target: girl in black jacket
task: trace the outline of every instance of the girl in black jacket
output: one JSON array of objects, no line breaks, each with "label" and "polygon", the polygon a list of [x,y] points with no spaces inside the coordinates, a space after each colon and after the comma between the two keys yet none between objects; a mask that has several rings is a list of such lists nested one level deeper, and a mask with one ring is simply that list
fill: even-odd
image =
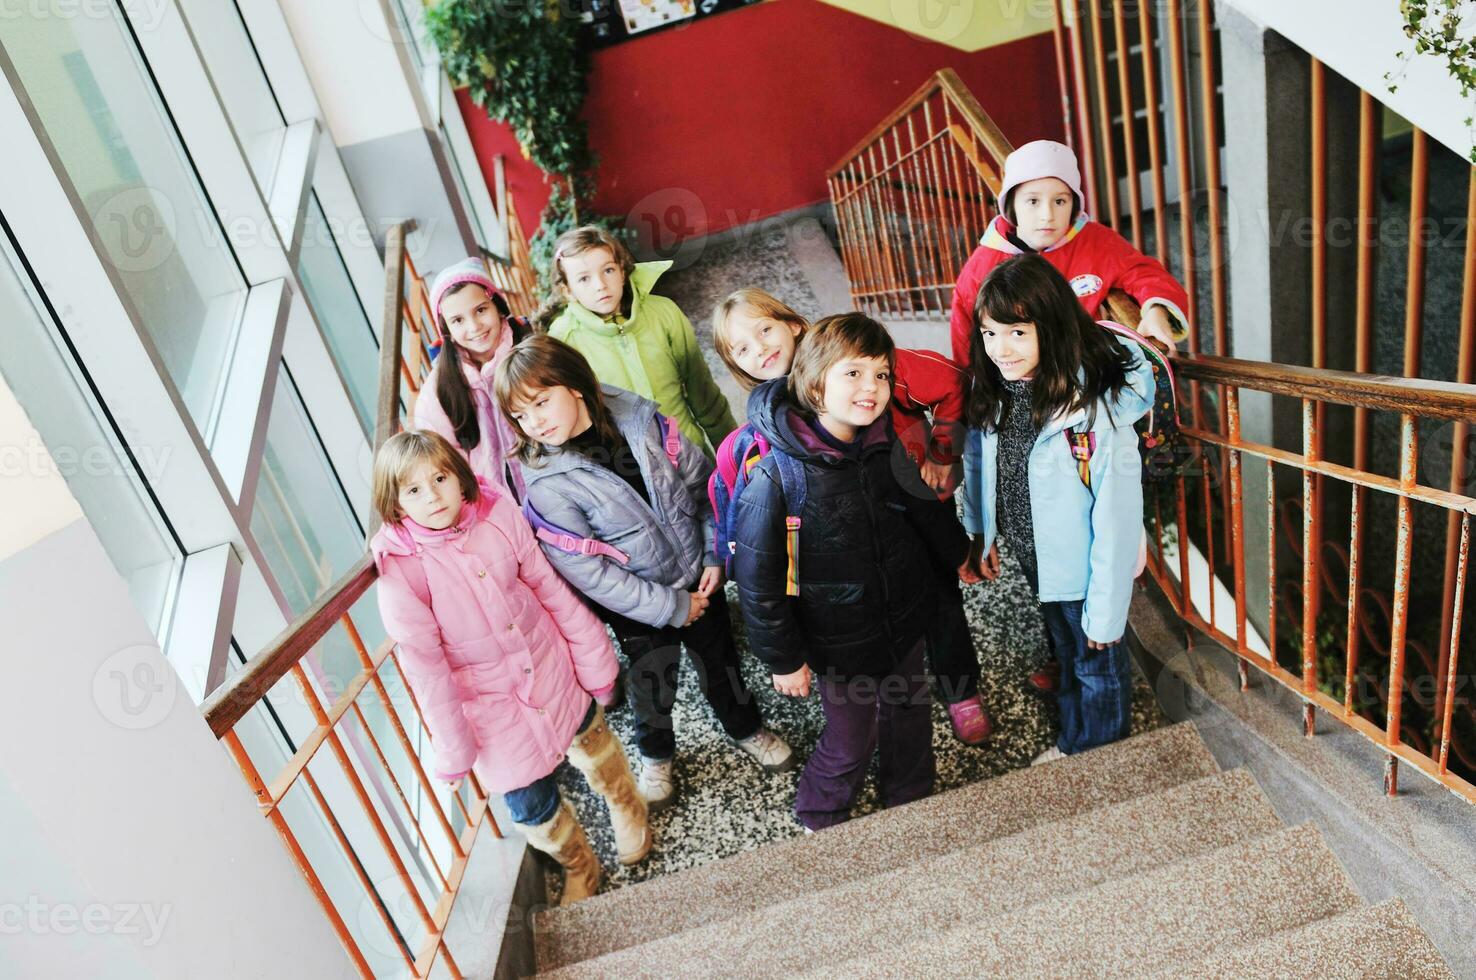
[{"label": "girl in black jacket", "polygon": [[[891,432],[887,419],[894,346],[883,326],[860,314],[845,314],[820,320],[802,340],[790,375],[756,387],[748,405],[749,422],[769,441],[770,452],[756,465],[736,503],[734,571],[752,649],[773,671],[776,690],[791,696],[807,696],[814,676],[822,697],[827,726],[800,779],[795,806],[800,823],[813,831],[845,820],[861,786],[873,752],[880,752],[880,796],[888,807],[930,794],[934,777],[929,686],[923,664],[923,636],[934,605],[937,570],[955,570],[966,558],[968,542],[950,504],[904,491],[892,469]],[[789,494],[781,468],[791,469]]]}]

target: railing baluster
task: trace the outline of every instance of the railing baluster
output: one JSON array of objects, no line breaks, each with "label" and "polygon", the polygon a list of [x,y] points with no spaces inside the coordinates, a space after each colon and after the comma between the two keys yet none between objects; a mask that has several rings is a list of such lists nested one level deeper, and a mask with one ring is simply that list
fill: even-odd
[{"label": "railing baluster", "polygon": [[[1320,593],[1319,563],[1320,539],[1320,515],[1316,505],[1316,474],[1309,468],[1303,471],[1302,640],[1302,691],[1309,698],[1304,701],[1304,734],[1309,737],[1315,734],[1315,710],[1310,696],[1318,690],[1317,669],[1317,622]],[[1316,402],[1305,398],[1302,403],[1303,427],[1303,458],[1310,462],[1319,462],[1320,432],[1317,422]]]},{"label": "railing baluster", "polygon": [[1053,42],[1061,104],[1063,132],[1066,144],[1074,150],[1077,146],[1072,131],[1072,115],[1069,89],[1070,85],[1068,71],[1061,0],[1052,0],[1051,6]]},{"label": "railing baluster", "polygon": [[1346,717],[1355,711],[1358,666],[1359,599],[1361,590],[1362,510],[1364,499],[1364,487],[1353,485],[1351,495],[1349,569],[1344,712]]},{"label": "railing baluster", "polygon": [[1201,0],[1198,23],[1201,78],[1201,107],[1207,187],[1207,217],[1213,317],[1217,353],[1221,356],[1229,355],[1223,249],[1221,234],[1221,176],[1214,68],[1214,46],[1212,42],[1212,5],[1209,0]]},{"label": "railing baluster", "polygon": [[1459,659],[1461,629],[1470,541],[1470,514],[1462,514],[1460,520],[1460,533],[1455,586],[1449,599],[1452,625],[1449,644],[1446,649],[1447,667],[1441,703],[1436,713],[1441,719],[1441,741],[1439,759],[1439,770],[1442,775],[1448,771],[1448,762]]},{"label": "railing baluster", "polygon": [[[1410,497],[1401,496],[1398,503],[1398,529],[1390,651],[1386,738],[1386,744],[1391,748],[1402,744],[1401,726],[1404,668],[1408,623],[1410,564],[1413,533],[1413,513]],[[1415,416],[1406,413],[1401,416],[1401,445],[1400,486],[1406,491],[1414,488],[1416,482],[1418,445],[1418,432]],[[1388,757],[1390,765],[1386,775],[1386,791],[1391,797],[1397,794],[1397,759],[1392,753]]]},{"label": "railing baluster", "polygon": [[[1185,312],[1190,321],[1188,342],[1190,354],[1197,354],[1201,351],[1197,312],[1198,295],[1193,200],[1193,181],[1188,126],[1186,82],[1180,0],[1167,0],[1168,40],[1170,54],[1172,97],[1174,111],[1181,235],[1181,279],[1185,285],[1190,305]],[[1191,402],[1196,419],[1199,411],[1198,389],[1191,385]]]},{"label": "railing baluster", "polygon": [[1133,131],[1134,115],[1131,93],[1130,76],[1130,61],[1123,7],[1123,0],[1111,0],[1117,56],[1117,75],[1122,116],[1122,130],[1127,171],[1127,184],[1133,243],[1137,249],[1142,250],[1143,246],[1141,197],[1135,138]]},{"label": "railing baluster", "polygon": [[[1232,552],[1236,613],[1236,652],[1243,655],[1247,649],[1246,626],[1247,622],[1245,569],[1242,458],[1239,449],[1232,448],[1229,452],[1229,471],[1232,535]],[[1239,390],[1232,386],[1226,386],[1226,405],[1228,424],[1228,437],[1232,446],[1238,446],[1241,439],[1241,424]],[[1242,656],[1239,661],[1241,671],[1242,689],[1245,688],[1244,660]]]},{"label": "railing baluster", "polygon": [[1425,245],[1425,226],[1427,210],[1428,164],[1428,137],[1417,127],[1413,132],[1408,243],[1404,367],[1405,378],[1420,377],[1424,299]]},{"label": "railing baluster", "polygon": [[1091,214],[1100,215],[1100,202],[1095,160],[1095,146],[1090,116],[1082,21],[1083,14],[1081,0],[1072,0],[1073,14],[1071,32],[1072,75],[1075,89],[1075,95],[1079,110],[1076,117],[1079,136],[1078,156],[1083,169],[1084,191],[1087,198],[1083,205]]},{"label": "railing baluster", "polygon": [[1121,233],[1121,226],[1115,153],[1112,141],[1110,108],[1108,104],[1106,58],[1102,37],[1101,18],[1097,0],[1085,0],[1086,11],[1090,18],[1093,48],[1094,74],[1096,86],[1098,118],[1105,174],[1105,197],[1108,209],[1109,223],[1113,229]]},{"label": "railing baluster", "polygon": [[1169,247],[1167,227],[1166,200],[1160,131],[1160,116],[1153,25],[1153,12],[1157,4],[1139,0],[1137,10],[1140,32],[1142,68],[1144,87],[1150,168],[1154,200],[1155,254],[1166,269],[1169,265]]}]

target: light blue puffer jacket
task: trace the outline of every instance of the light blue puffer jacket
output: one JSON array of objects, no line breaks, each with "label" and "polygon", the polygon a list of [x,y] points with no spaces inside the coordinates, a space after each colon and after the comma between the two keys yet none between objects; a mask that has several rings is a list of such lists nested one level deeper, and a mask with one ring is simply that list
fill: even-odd
[{"label": "light blue puffer jacket", "polygon": [[[1091,490],[1083,484],[1065,430],[1085,425],[1089,412],[1084,408],[1049,420],[1037,437],[1028,462],[1031,507],[1041,602],[1085,600],[1081,626],[1089,639],[1104,643],[1120,640],[1124,632],[1143,539],[1141,465],[1138,434],[1132,425],[1152,408],[1154,393],[1153,369],[1131,344],[1124,344],[1134,350],[1137,359],[1129,372],[1129,384],[1110,402],[1099,400],[1092,429],[1096,442],[1090,461]],[[964,525],[970,535],[983,535],[985,555],[997,535],[997,432],[970,428],[965,440],[963,496]]]}]

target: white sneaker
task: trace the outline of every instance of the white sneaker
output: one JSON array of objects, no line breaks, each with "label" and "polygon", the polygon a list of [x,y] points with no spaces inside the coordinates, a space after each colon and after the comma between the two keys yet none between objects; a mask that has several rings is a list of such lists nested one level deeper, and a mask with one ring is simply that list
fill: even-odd
[{"label": "white sneaker", "polygon": [[774,773],[787,771],[795,767],[796,760],[790,746],[781,738],[765,728],[760,728],[755,734],[745,739],[737,740],[737,745],[756,760],[766,772]]},{"label": "white sneaker", "polygon": [[1066,754],[1061,751],[1057,746],[1053,745],[1032,760],[1031,766],[1041,765],[1067,758]]},{"label": "white sneaker", "polygon": [[649,810],[655,811],[665,808],[675,801],[676,793],[674,774],[674,759],[654,760],[641,756],[642,767],[638,782],[638,790],[646,801]]}]

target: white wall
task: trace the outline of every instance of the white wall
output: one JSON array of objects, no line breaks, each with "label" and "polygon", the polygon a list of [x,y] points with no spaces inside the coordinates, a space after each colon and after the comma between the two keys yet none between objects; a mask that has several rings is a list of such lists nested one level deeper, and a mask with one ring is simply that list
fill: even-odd
[{"label": "white wall", "polygon": [[[304,882],[231,761],[178,681],[89,525],[79,512],[62,479],[18,480],[0,474],[5,547],[0,556],[0,835],[0,977],[350,977],[349,962]],[[35,433],[0,383],[0,446],[24,445]]]},{"label": "white wall", "polygon": [[[1399,71],[1398,53],[1413,50],[1413,44],[1404,36],[1398,1],[1386,0],[1216,0],[1218,4],[1232,6],[1259,23],[1277,31],[1461,156],[1467,156],[1472,148],[1472,133],[1464,120],[1476,113],[1472,100],[1462,100],[1458,83],[1448,75],[1444,58],[1426,54],[1411,57],[1403,77],[1396,80],[1397,91],[1391,94],[1384,73]],[[1476,22],[1465,25],[1466,32],[1476,32]],[[1235,79],[1227,77],[1226,84],[1235,84]]]}]

